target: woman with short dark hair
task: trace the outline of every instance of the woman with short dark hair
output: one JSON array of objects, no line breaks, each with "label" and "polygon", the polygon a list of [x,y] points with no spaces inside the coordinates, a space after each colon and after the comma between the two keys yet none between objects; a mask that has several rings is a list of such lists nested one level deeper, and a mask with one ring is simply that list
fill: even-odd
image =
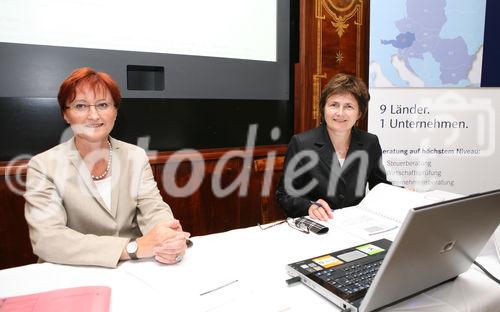
[{"label": "woman with short dark hair", "polygon": [[319,105],[322,118],[322,122],[319,127],[293,136],[288,146],[285,162],[283,175],[279,183],[276,195],[281,206],[288,217],[296,217],[308,215],[313,219],[326,220],[333,217],[332,210],[355,205],[361,201],[365,194],[366,184],[370,189],[379,183],[388,183],[382,162],[382,152],[377,136],[356,128],[358,121],[366,115],[368,103],[370,97],[365,83],[360,79],[354,76],[345,74],[337,74],[327,83],[322,92]]}]

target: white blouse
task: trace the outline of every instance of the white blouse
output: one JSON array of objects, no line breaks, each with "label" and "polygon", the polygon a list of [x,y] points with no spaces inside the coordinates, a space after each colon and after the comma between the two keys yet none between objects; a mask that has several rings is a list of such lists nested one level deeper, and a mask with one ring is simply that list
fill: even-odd
[{"label": "white blouse", "polygon": [[111,207],[111,175],[101,180],[94,180],[94,182],[101,197],[106,205],[107,210],[110,211]]}]

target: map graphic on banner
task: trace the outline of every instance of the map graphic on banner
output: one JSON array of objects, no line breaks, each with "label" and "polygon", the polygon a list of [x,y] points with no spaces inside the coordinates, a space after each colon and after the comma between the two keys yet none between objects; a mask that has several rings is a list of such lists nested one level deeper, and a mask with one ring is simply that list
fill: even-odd
[{"label": "map graphic on banner", "polygon": [[467,0],[386,0],[382,1],[373,1],[371,6],[370,51],[369,87],[480,87],[485,19],[486,0],[471,1]]},{"label": "map graphic on banner", "polygon": [[500,134],[496,116],[500,116],[500,88],[482,88],[483,48],[485,49],[485,68],[492,45],[485,45],[485,35],[492,30],[485,25],[487,1],[453,0],[373,0],[370,5],[370,57],[369,80],[371,98],[369,106],[368,131],[378,135],[382,149],[384,166],[389,180],[396,185],[414,188],[418,191],[440,190],[463,194],[467,194],[500,188],[500,173],[499,158]]}]

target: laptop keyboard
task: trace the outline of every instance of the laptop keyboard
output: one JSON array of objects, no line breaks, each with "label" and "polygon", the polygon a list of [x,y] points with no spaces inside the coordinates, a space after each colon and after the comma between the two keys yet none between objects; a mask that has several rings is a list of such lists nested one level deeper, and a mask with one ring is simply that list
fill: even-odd
[{"label": "laptop keyboard", "polygon": [[338,294],[344,294],[340,297],[349,298],[356,298],[365,294],[377,272],[383,260],[379,260],[373,262],[361,264],[355,264],[338,269],[339,268],[333,268],[314,273],[318,277],[336,289]]}]

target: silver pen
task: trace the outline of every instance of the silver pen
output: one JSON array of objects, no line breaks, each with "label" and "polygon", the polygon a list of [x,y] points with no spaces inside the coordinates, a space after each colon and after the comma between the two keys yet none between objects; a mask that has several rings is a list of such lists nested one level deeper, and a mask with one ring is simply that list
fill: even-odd
[{"label": "silver pen", "polygon": [[238,280],[234,280],[230,282],[222,285],[218,287],[205,292],[200,294],[200,296],[203,296],[204,295],[215,291],[228,286],[237,282],[238,282]]}]

